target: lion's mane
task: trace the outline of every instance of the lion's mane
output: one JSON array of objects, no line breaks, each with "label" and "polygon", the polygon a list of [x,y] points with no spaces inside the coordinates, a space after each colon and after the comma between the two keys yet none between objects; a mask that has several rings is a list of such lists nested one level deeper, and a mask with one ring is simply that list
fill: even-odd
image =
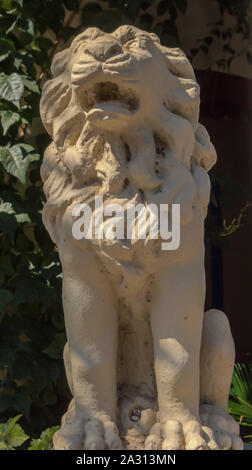
[{"label": "lion's mane", "polygon": [[[151,140],[148,144],[148,134],[153,132],[152,139],[156,146],[158,152],[162,152],[162,144],[166,139],[167,155],[171,159],[184,167],[186,172],[192,174],[204,206],[208,206],[209,186],[207,172],[216,161],[216,154],[205,128],[198,123],[199,111],[199,87],[196,81],[192,67],[185,55],[180,49],[162,47],[156,35],[142,31],[132,26],[123,26],[111,33],[124,46],[135,40],[140,46],[136,45],[132,53],[137,55],[137,62],[141,70],[141,57],[138,53],[139,48],[154,55],[161,54],[166,64],[166,73],[159,79],[166,83],[160,96],[158,89],[153,89],[153,96],[157,95],[154,108],[137,124],[146,146],[144,150],[130,148],[130,138],[124,139],[119,135],[115,140],[112,132],[103,132],[95,127],[92,122],[87,119],[85,110],[80,107],[74,91],[77,87],[79,71],[84,71],[94,60],[91,55],[87,61],[82,59],[76,64],[76,51],[88,41],[94,41],[108,35],[96,28],[88,28],[74,39],[69,47],[55,55],[51,68],[52,78],[45,83],[42,93],[41,106],[41,117],[47,131],[54,141],[46,150],[41,170],[47,202],[44,207],[44,221],[48,228],[47,221],[65,210],[68,205],[77,200],[90,201],[101,187],[103,194],[120,194],[127,180],[126,172],[128,152],[136,152],[132,159],[138,158],[139,164],[134,169],[134,175],[137,186],[137,172],[144,186],[143,173],[151,172],[151,178],[146,175],[146,188],[153,191],[156,184],[151,185],[151,179],[158,177],[145,161],[145,154],[152,145]],[[151,81],[151,77],[143,74],[143,84]],[[141,135],[138,143],[141,148]],[[140,88],[140,104],[142,97]]]}]

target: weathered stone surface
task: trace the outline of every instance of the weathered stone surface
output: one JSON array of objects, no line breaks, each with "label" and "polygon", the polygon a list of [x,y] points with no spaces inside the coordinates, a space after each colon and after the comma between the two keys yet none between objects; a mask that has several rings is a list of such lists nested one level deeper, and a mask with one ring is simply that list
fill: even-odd
[{"label": "weathered stone surface", "polygon": [[[234,361],[234,346],[228,322],[224,314],[216,310],[203,314],[205,290],[204,253],[204,223],[209,199],[210,185],[207,172],[216,161],[216,154],[205,128],[198,123],[199,107],[199,90],[191,65],[181,50],[162,47],[156,36],[131,26],[122,26],[111,35],[90,27],[74,39],[70,47],[55,55],[52,66],[53,78],[44,85],[41,103],[41,115],[45,126],[53,141],[46,151],[41,171],[47,201],[43,211],[44,224],[58,248],[63,270],[63,301],[68,342],[63,353],[67,376],[73,398],[54,439],[54,449],[117,449],[128,443],[129,448],[143,448],[146,440],[146,449],[195,449],[242,448],[238,426],[227,412],[227,401]],[[181,204],[181,243],[176,251],[161,251],[159,238],[142,240],[74,239],[72,233],[72,210],[76,203],[86,202],[93,209],[95,195],[103,196],[105,205],[112,202],[121,204],[123,211],[128,203]]]}]

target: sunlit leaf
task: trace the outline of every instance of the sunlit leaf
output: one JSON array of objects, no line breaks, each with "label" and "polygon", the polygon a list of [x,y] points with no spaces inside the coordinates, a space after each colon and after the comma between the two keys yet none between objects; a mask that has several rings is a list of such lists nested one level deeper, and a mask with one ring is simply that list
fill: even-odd
[{"label": "sunlit leaf", "polygon": [[21,78],[17,73],[13,73],[10,75],[6,75],[2,73],[1,75],[0,73],[0,96],[4,99],[13,103],[18,107],[19,105],[20,99],[22,95],[24,90],[24,86]]},{"label": "sunlit leaf", "polygon": [[24,184],[26,180],[26,173],[29,166],[31,162],[38,160],[40,157],[36,152],[33,147],[27,144],[17,144],[11,147],[0,147],[0,161],[7,172],[16,177]]},{"label": "sunlit leaf", "polygon": [[4,111],[0,111],[0,116],[1,122],[3,129],[3,135],[7,135],[5,134],[7,133],[9,128],[14,124],[20,121],[20,115],[17,113],[10,110],[6,110]]}]

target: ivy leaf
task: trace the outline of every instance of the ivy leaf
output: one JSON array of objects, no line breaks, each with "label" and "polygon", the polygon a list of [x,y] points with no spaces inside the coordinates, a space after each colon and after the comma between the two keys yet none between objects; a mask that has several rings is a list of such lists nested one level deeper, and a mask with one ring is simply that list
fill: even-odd
[{"label": "ivy leaf", "polygon": [[25,391],[21,391],[14,397],[13,404],[13,408],[19,412],[23,414],[27,417],[29,417],[30,411],[30,398],[27,392]]},{"label": "ivy leaf", "polygon": [[136,1],[128,0],[121,0],[120,3],[121,3],[121,7],[120,8],[124,14],[128,16],[131,20],[134,20],[138,15],[139,10],[140,6],[141,0],[134,0]]},{"label": "ivy leaf", "polygon": [[204,41],[205,41],[206,44],[209,45],[213,42],[213,37],[209,36],[207,36]]},{"label": "ivy leaf", "polygon": [[3,166],[7,172],[16,177],[21,181],[24,185],[26,181],[26,174],[29,164],[34,161],[39,160],[40,156],[38,155],[33,147],[27,144],[17,144],[11,147],[0,147],[0,160]]},{"label": "ivy leaf", "polygon": [[39,396],[39,393],[44,389],[45,389],[50,379],[49,376],[48,371],[48,367],[41,363],[40,364],[40,369],[39,371],[36,364],[33,366],[32,377],[34,388],[36,392],[36,395]]},{"label": "ivy leaf", "polygon": [[10,418],[7,422],[6,425],[7,423],[7,433],[9,433],[12,429],[16,423],[22,416],[20,413],[18,416],[17,414],[14,418]]},{"label": "ivy leaf", "polygon": [[26,213],[22,213],[20,214],[15,214],[16,219],[18,223],[26,223],[31,222],[31,220],[28,214]]},{"label": "ivy leaf", "polygon": [[[162,38],[166,35],[173,37],[173,41],[175,39],[177,39],[178,35],[176,24],[171,20],[165,20],[163,23],[163,28],[162,32],[161,41],[165,39]],[[173,47],[174,45],[171,41],[170,47]],[[164,45],[167,45],[167,41],[166,39],[166,44]]]},{"label": "ivy leaf", "polygon": [[15,52],[14,65],[16,69],[19,69],[21,65],[23,69],[25,66],[26,70],[26,71],[28,75],[32,77],[36,77],[36,70],[34,66],[34,59],[31,52],[19,50],[18,52]]},{"label": "ivy leaf", "polygon": [[121,16],[119,12],[117,11],[112,10],[108,9],[109,10],[103,10],[97,13],[93,16],[93,25],[97,25],[98,27],[106,32],[111,32],[118,27],[121,23]]},{"label": "ivy leaf", "polygon": [[11,110],[6,110],[4,111],[0,111],[0,116],[1,122],[3,129],[3,135],[7,135],[6,134],[11,126],[16,123],[20,120],[20,117],[18,113],[10,111]]},{"label": "ivy leaf", "polygon": [[8,445],[1,441],[0,442],[0,450],[10,450],[8,446]]},{"label": "ivy leaf", "polygon": [[22,278],[21,276],[13,280],[13,286],[15,286],[15,302],[18,304],[26,302],[33,302],[37,300],[39,296],[36,279],[35,278],[26,276],[23,274]]},{"label": "ivy leaf", "polygon": [[141,15],[139,20],[139,24],[140,28],[144,29],[148,31],[150,31],[152,23],[153,23],[153,16],[149,14],[146,13],[146,14]]},{"label": "ivy leaf", "polygon": [[9,235],[12,240],[13,240],[14,234],[16,230],[18,225],[15,217],[13,213],[13,209],[12,208],[11,203],[7,202],[5,203],[1,202],[0,205],[0,231]]},{"label": "ivy leaf", "polygon": [[28,450],[48,450],[52,449],[53,445],[52,440],[55,433],[60,427],[61,426],[54,426],[50,428],[48,428],[42,432],[39,439],[32,439],[30,447],[28,447]]},{"label": "ivy leaf", "polygon": [[25,357],[17,355],[16,354],[16,358],[15,363],[13,369],[13,375],[15,378],[16,379],[20,380],[25,379],[29,377],[31,377],[31,366],[30,361],[28,361]]},{"label": "ivy leaf", "polygon": [[31,303],[39,300],[42,304],[42,311],[46,309],[54,304],[56,300],[53,288],[49,285],[42,281],[40,277],[31,273],[24,273],[24,269],[22,265],[19,270],[21,273],[21,275],[12,280],[11,286],[15,289],[15,301],[17,305],[24,303]]},{"label": "ivy leaf", "polygon": [[159,2],[157,6],[157,16],[161,16],[167,11],[168,7],[167,2],[164,0],[163,0]]},{"label": "ivy leaf", "polygon": [[[0,351],[0,368],[8,366],[9,369],[11,369],[14,361],[15,359],[15,352],[13,348],[9,346],[10,347],[8,347],[3,344],[1,344]],[[3,410],[3,399],[5,396],[5,406],[7,403],[7,405],[4,409],[9,408],[7,407],[12,406],[12,403],[13,397],[8,395],[3,395],[1,392],[0,409],[1,413]],[[8,403],[7,397],[11,399],[11,405],[10,403],[10,399]]]},{"label": "ivy leaf", "polygon": [[50,362],[48,365],[48,369],[49,375],[51,379],[55,386],[60,374],[60,372],[59,368],[57,364],[51,361]]},{"label": "ivy leaf", "polygon": [[192,57],[193,57],[198,54],[198,50],[199,51],[197,48],[193,48],[192,50],[191,48],[191,53]]},{"label": "ivy leaf", "polygon": [[31,36],[33,36],[35,35],[35,31],[34,22],[29,18],[22,18],[18,23],[18,28],[19,26],[20,30],[24,31]]},{"label": "ivy leaf", "polygon": [[208,52],[208,47],[203,45],[201,46],[200,47],[200,48],[204,53],[205,54],[209,53]]},{"label": "ivy leaf", "polygon": [[45,389],[42,394],[42,398],[43,402],[47,405],[52,405],[56,403],[57,401],[57,397],[55,393],[54,392],[53,388],[52,383],[48,383],[46,388]]},{"label": "ivy leaf", "polygon": [[[11,12],[6,11],[5,14],[0,16],[0,27],[5,36],[6,35],[13,30],[16,25],[18,18],[17,16],[15,11],[13,10],[9,11]],[[15,14],[13,14],[14,12],[15,12]]]},{"label": "ivy leaf", "polygon": [[82,24],[86,26],[91,25],[89,26],[94,26],[96,21],[95,19],[97,14],[101,12],[102,12],[102,7],[96,2],[88,2],[87,5],[84,6],[82,10]]},{"label": "ivy leaf", "polygon": [[31,52],[33,59],[33,64],[34,62],[38,65],[44,69],[46,69],[50,67],[50,60],[48,55],[45,50],[40,50],[33,49]]},{"label": "ivy leaf", "polygon": [[36,45],[42,50],[47,50],[52,48],[53,47],[53,43],[51,39],[43,37],[37,37],[35,43],[36,41]]},{"label": "ivy leaf", "polygon": [[14,45],[12,40],[11,42],[9,39],[4,38],[0,38],[0,62],[4,61],[11,53],[14,49]]},{"label": "ivy leaf", "polygon": [[9,255],[1,255],[0,258],[0,274],[4,276],[2,277],[8,276],[12,276],[10,275],[14,274],[14,270],[11,263],[11,259]]},{"label": "ivy leaf", "polygon": [[78,0],[63,0],[63,2],[65,6],[68,10],[71,10],[78,11],[79,5],[79,4]]},{"label": "ivy leaf", "polygon": [[62,357],[63,350],[66,340],[66,338],[65,333],[55,333],[54,338],[54,339],[45,350],[44,348],[43,352],[47,354],[50,357],[54,359],[58,359]]},{"label": "ivy leaf", "polygon": [[92,2],[88,2],[87,5],[84,6],[82,10],[83,10],[84,13],[88,12],[92,12],[96,13],[102,11],[102,9],[101,5],[98,4],[100,3],[94,2],[90,1]]},{"label": "ivy leaf", "polygon": [[22,75],[22,80],[25,87],[29,90],[36,93],[40,93],[40,91],[37,82],[30,77],[28,76]]},{"label": "ivy leaf", "polygon": [[[12,407],[13,401],[13,397],[9,395],[4,395],[6,394],[1,393],[0,407],[0,411],[1,413],[6,411],[7,410]],[[7,425],[5,424],[0,424],[0,442],[6,434],[7,429]]]},{"label": "ivy leaf", "polygon": [[0,311],[3,312],[6,306],[10,303],[13,298],[13,293],[6,289],[0,289]]},{"label": "ivy leaf", "polygon": [[24,431],[19,424],[14,424],[14,425],[8,433],[7,436],[7,442],[13,447],[18,447],[22,445],[29,437],[30,436],[26,435]]},{"label": "ivy leaf", "polygon": [[[22,203],[19,201],[14,197],[13,197],[11,193],[7,191],[3,191],[2,193],[2,197],[0,199],[0,210],[3,212],[14,215],[18,223],[31,222],[31,220],[29,216],[26,212],[26,210]],[[4,263],[4,259],[5,260],[5,264],[9,261],[10,263],[10,260],[8,256],[0,256],[0,273],[2,269],[2,259]],[[6,261],[7,258],[8,261]]]},{"label": "ivy leaf", "polygon": [[217,28],[216,28],[212,30],[209,32],[217,37],[220,37],[220,30]]},{"label": "ivy leaf", "polygon": [[177,6],[178,9],[184,14],[185,14],[187,7],[187,0],[175,0],[175,2]]},{"label": "ivy leaf", "polygon": [[21,77],[16,73],[12,73],[11,75],[7,75],[2,73],[1,75],[0,73],[0,96],[5,100],[13,102],[15,106],[19,107],[19,102],[24,90],[24,86]]},{"label": "ivy leaf", "polygon": [[22,59],[21,54],[15,54],[13,64],[15,69],[18,70],[19,70],[21,66],[23,63],[23,57]]},{"label": "ivy leaf", "polygon": [[26,105],[22,107],[21,113],[21,117],[22,123],[27,124],[32,124],[32,121],[34,117],[34,115],[33,111],[32,106],[28,105]]}]

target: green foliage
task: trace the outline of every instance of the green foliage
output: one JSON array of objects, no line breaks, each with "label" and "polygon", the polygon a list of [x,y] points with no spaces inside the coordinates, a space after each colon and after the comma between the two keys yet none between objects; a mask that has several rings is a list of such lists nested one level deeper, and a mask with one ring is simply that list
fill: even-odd
[{"label": "green foliage", "polygon": [[[42,224],[41,215],[44,199],[39,171],[42,155],[49,140],[42,129],[34,136],[34,123],[39,122],[39,105],[41,80],[48,72],[52,57],[54,45],[62,32],[65,13],[64,6],[75,11],[78,5],[76,1],[44,0],[5,0],[0,7],[0,182],[1,186],[0,205],[0,333],[1,337],[0,354],[0,411],[3,420],[16,412],[24,414],[24,425],[29,432],[39,432],[47,423],[56,424],[59,419],[53,408],[57,402],[63,405],[68,394],[64,381],[62,361],[62,351],[65,340],[60,291],[61,287],[61,270],[57,253]],[[17,447],[21,441],[13,441],[8,420],[7,425],[1,425],[1,432],[9,435],[6,441],[8,448]],[[35,446],[46,447],[45,440],[51,436],[48,429],[39,440],[31,444]],[[15,424],[11,432],[20,433],[20,440],[26,436],[21,432],[19,424]]]},{"label": "green foliage", "polygon": [[247,202],[241,210],[239,215],[232,220],[230,224],[228,224],[225,218],[225,214],[230,211],[230,208],[235,204],[237,200],[248,200],[251,196],[249,188],[242,185],[227,173],[221,175],[221,177],[216,175],[213,168],[209,173],[211,184],[210,207],[209,205],[208,214],[205,223],[205,243],[207,251],[211,249],[211,246],[221,249],[227,249],[229,241],[229,236],[243,226],[243,222],[247,211],[251,203]]},{"label": "green foliage", "polygon": [[0,423],[0,450],[15,450],[16,447],[20,447],[29,437],[25,433],[21,427],[17,422],[20,419],[21,415],[17,415],[17,416],[8,420],[7,423]]},{"label": "green foliage", "polygon": [[141,0],[130,1],[120,0],[108,0],[108,6],[103,6],[101,1],[91,1],[84,5],[82,12],[82,24],[88,26],[97,26],[105,31],[110,32],[122,24],[134,24],[143,29],[154,32],[160,37],[162,44],[171,47],[178,46],[179,42],[177,29],[175,21],[180,11],[183,15],[186,11],[187,5],[187,0],[149,0],[145,1]]},{"label": "green foliage", "polygon": [[51,450],[52,448],[52,441],[54,434],[59,428],[59,426],[53,426],[55,427],[48,428],[44,431],[41,433],[40,438],[36,439],[32,439],[30,446],[29,445],[28,450]]},{"label": "green foliage", "polygon": [[12,102],[18,109],[20,104],[20,99],[23,94],[24,90],[24,87],[22,79],[17,73],[13,73],[9,75],[5,75],[4,73],[1,73],[0,78],[0,95],[4,100]]},{"label": "green foliage", "polygon": [[[14,450],[18,447],[22,446],[29,438],[22,428],[17,422],[21,417],[23,415],[18,415],[13,418],[11,418],[5,423],[0,423],[0,450]],[[53,445],[52,441],[54,433],[59,429],[59,426],[54,426],[43,431],[38,439],[32,439],[28,450],[51,450]]]},{"label": "green foliage", "polygon": [[[222,52],[221,57],[217,60],[216,65],[224,71],[229,70],[233,60],[240,55],[245,54],[247,59],[248,63],[252,64],[252,55],[248,48],[251,46],[252,32],[251,0],[244,0],[240,2],[236,0],[217,0],[219,8],[220,16],[216,24],[212,26],[207,36],[198,40],[199,45],[200,46],[191,50],[191,59],[193,59],[200,51],[207,55],[212,44],[216,47],[216,43]],[[233,49],[232,45],[234,37],[242,39],[242,43],[243,45],[240,50]],[[227,26],[225,20],[225,14],[231,15],[233,26]]]},{"label": "green foliage", "polygon": [[[160,37],[162,44],[171,47],[180,46],[179,36],[176,23],[179,14],[185,16],[188,6],[188,0],[109,0],[106,3],[101,0],[85,2],[82,11],[82,24],[85,26],[97,26],[105,31],[110,32],[114,29],[122,24],[134,24],[143,29],[154,32]],[[250,0],[245,0],[241,3],[236,0],[216,0],[219,7],[219,17],[215,24],[211,26],[205,37],[198,39],[199,46],[192,49],[190,55],[190,59],[193,60],[195,56],[201,52],[206,55],[212,46],[216,46],[217,41],[222,52],[216,63],[219,68],[223,70],[229,69],[234,58],[244,53],[249,63],[252,63],[252,55],[248,48],[251,43],[251,21]],[[242,38],[244,46],[240,51],[233,49],[233,38],[236,36]],[[232,16],[234,25],[233,27],[227,26],[224,17],[226,13]],[[7,53],[5,47],[3,47],[3,54]]]},{"label": "green foliage", "polygon": [[241,227],[242,221],[248,208],[252,206],[252,202],[247,202],[243,208],[241,209],[238,217],[233,218],[230,224],[227,224],[226,220],[224,218],[223,225],[223,230],[220,234],[220,236],[226,236],[230,235],[235,232]]},{"label": "green foliage", "polygon": [[[229,411],[239,423],[243,426],[252,427],[252,369],[251,365],[240,364],[239,363],[235,364],[235,365],[231,388],[229,403]],[[249,438],[252,436],[245,436]]]},{"label": "green foliage", "polygon": [[20,180],[24,185],[26,182],[26,174],[29,166],[31,162],[41,159],[32,146],[22,143],[13,145],[14,146],[10,147],[8,145],[4,147],[0,147],[0,157],[1,163],[7,173],[14,176]]}]

